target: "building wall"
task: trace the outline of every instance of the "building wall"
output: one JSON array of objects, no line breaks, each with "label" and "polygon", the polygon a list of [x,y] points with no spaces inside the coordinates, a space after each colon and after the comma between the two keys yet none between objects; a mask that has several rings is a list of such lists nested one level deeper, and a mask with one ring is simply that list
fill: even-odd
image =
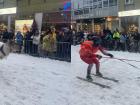
[{"label": "building wall", "polygon": [[0,3],[0,9],[5,8],[16,7],[16,0],[1,0]]},{"label": "building wall", "polygon": [[[134,31],[138,30],[140,33],[140,18],[139,14],[134,14],[136,15],[131,16],[133,15],[129,16],[125,16],[121,17],[120,16],[121,24],[122,29],[128,32]],[[134,1],[128,4],[126,4],[126,0],[120,0],[119,3],[120,1],[119,5],[120,3],[119,10],[120,11],[124,11],[135,10],[139,10],[140,8],[140,0],[132,0]],[[135,30],[131,30],[131,28],[133,29]]]},{"label": "building wall", "polygon": [[59,11],[59,8],[63,8],[63,5],[64,1],[67,1],[65,0],[20,0],[18,3],[18,13],[26,14],[29,13],[27,14],[39,12],[56,11]]},{"label": "building wall", "polygon": [[[72,12],[73,19],[77,20],[78,19],[84,19],[93,18],[97,18],[111,16],[118,16],[118,8],[117,1],[119,0],[113,0],[116,1],[115,5],[111,5],[111,1],[110,3],[111,0],[99,0],[101,1],[97,0],[98,1],[94,0],[72,0],[72,8],[73,14]],[[106,5],[105,6],[105,1],[110,2]]]},{"label": "building wall", "polygon": [[[7,30],[8,28],[8,32],[11,28],[12,30],[14,27],[15,14],[11,14],[9,15],[3,14],[5,15],[0,15],[0,22],[1,28],[2,28],[2,24],[5,28],[3,29],[0,29],[0,30],[4,30],[6,28]],[[14,7],[16,7],[16,0],[0,0],[0,9],[4,9]]]},{"label": "building wall", "polygon": [[125,0],[119,0],[119,11],[124,11],[131,10],[140,9],[140,0],[132,0],[135,2],[131,4],[127,4],[126,5]]}]

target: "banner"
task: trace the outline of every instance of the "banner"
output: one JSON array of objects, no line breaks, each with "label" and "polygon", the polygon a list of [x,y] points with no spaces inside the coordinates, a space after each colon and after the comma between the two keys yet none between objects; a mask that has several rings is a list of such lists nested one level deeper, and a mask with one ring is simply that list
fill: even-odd
[{"label": "banner", "polygon": [[40,33],[41,31],[42,25],[43,13],[36,13],[35,16],[35,21],[37,25],[37,27]]},{"label": "banner", "polygon": [[8,8],[0,9],[0,15],[9,14],[16,14],[17,10],[17,8],[15,7],[11,7],[13,8]]},{"label": "banner", "polygon": [[28,30],[29,32],[33,23],[33,20],[16,20],[15,23],[15,32],[16,34],[19,30],[22,34],[25,34]]}]

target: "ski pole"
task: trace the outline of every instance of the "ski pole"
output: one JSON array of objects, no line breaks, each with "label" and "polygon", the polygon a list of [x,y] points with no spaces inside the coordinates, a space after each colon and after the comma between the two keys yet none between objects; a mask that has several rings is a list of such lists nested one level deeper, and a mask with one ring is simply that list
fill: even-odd
[{"label": "ski pole", "polygon": [[101,57],[104,58],[108,58],[113,59],[122,60],[129,61],[140,62],[140,61],[134,60],[125,59],[119,58],[115,58],[105,57]]}]

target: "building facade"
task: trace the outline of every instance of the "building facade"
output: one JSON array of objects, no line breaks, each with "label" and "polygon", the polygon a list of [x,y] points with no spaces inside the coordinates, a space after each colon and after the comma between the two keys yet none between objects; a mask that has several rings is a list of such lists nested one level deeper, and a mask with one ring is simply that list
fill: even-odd
[{"label": "building facade", "polygon": [[35,16],[39,13],[40,13],[43,15],[39,18],[41,19],[42,17],[43,21],[42,22],[43,26],[54,25],[58,27],[58,25],[70,25],[71,21],[71,13],[70,8],[71,8],[70,4],[70,0],[18,0],[17,3],[18,10],[17,13],[17,19],[34,19],[32,18],[37,17],[39,16]]},{"label": "building facade", "polygon": [[140,32],[140,0],[120,0],[119,13],[120,14],[118,14],[121,21],[121,28],[124,32],[125,31],[131,32],[138,31]]},{"label": "building facade", "polygon": [[8,29],[9,31],[13,26],[14,28],[14,24],[16,13],[16,0],[0,0],[0,30]]},{"label": "building facade", "polygon": [[[7,29],[10,30],[10,28],[14,28],[15,27],[14,25],[16,20],[26,20],[35,19],[39,25],[40,31],[43,23],[43,26],[50,25],[70,25],[71,21],[71,4],[70,0],[0,0],[0,24],[4,24]],[[2,12],[8,11],[9,8],[13,8],[14,6],[16,9],[16,13],[4,13]],[[7,10],[2,10],[5,9]],[[9,11],[11,11],[10,9]]]},{"label": "building facade", "polygon": [[118,9],[118,5],[119,1],[117,0],[72,0],[72,19],[76,21],[77,23],[77,29],[80,30],[78,29],[83,29],[90,30],[94,32],[99,32],[103,29],[108,27],[109,29],[114,30],[119,27]]}]

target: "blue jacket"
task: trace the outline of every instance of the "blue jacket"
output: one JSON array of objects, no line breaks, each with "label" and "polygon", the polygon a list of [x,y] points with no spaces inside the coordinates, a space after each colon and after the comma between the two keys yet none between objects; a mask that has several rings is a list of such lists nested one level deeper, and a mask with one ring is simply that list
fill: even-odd
[{"label": "blue jacket", "polygon": [[16,43],[20,45],[24,44],[23,43],[23,37],[21,33],[17,33],[16,38]]}]

